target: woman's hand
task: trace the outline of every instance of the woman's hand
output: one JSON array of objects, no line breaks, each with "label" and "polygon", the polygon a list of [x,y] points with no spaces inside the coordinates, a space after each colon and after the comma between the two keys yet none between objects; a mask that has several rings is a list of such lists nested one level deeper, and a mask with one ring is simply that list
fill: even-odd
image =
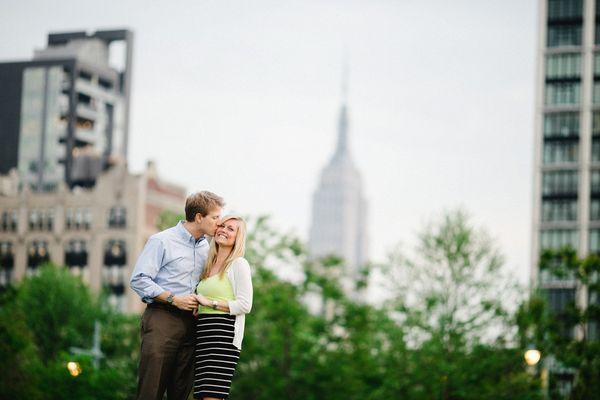
[{"label": "woman's hand", "polygon": [[211,301],[209,300],[204,296],[200,294],[196,294],[196,297],[200,305],[208,307],[211,306]]}]

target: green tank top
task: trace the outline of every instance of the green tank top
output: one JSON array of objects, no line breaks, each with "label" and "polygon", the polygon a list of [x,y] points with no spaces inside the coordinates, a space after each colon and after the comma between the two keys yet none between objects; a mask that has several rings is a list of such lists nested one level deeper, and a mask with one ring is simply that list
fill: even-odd
[{"label": "green tank top", "polygon": [[[230,301],[235,299],[231,283],[226,274],[220,280],[220,274],[216,274],[208,278],[201,280],[197,286],[196,292],[206,297],[210,300],[225,301]],[[229,313],[219,310],[213,310],[211,307],[199,306],[199,313],[214,314],[227,314]]]}]

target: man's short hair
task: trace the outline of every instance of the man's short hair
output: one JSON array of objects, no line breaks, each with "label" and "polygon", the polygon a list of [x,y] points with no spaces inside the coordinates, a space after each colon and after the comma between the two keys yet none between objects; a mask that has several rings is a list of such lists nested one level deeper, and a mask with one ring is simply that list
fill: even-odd
[{"label": "man's short hair", "polygon": [[196,214],[200,213],[204,218],[211,211],[216,208],[222,208],[225,204],[223,198],[209,191],[202,191],[190,195],[186,200],[185,208],[186,220],[190,222],[194,221]]}]

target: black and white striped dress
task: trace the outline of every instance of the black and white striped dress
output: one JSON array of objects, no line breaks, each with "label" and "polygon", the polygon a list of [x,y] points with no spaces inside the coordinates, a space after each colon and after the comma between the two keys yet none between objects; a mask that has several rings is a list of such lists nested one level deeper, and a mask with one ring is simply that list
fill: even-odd
[{"label": "black and white striped dress", "polygon": [[221,399],[228,399],[232,379],[241,351],[233,345],[235,316],[226,314],[207,314],[201,313],[198,318],[196,332],[194,380],[194,399],[201,399],[208,396]]}]

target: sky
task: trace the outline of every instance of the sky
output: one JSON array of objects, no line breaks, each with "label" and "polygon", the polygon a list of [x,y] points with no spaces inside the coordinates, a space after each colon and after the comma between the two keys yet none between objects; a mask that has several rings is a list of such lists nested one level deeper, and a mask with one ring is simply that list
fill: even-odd
[{"label": "sky", "polygon": [[34,49],[44,48],[48,32],[129,28],[135,33],[128,165],[135,172],[142,171],[148,159],[156,161],[160,177],[184,185],[190,192],[208,189],[226,197],[229,210],[249,215],[270,214],[276,226],[306,239],[310,223],[312,195],[317,185],[320,171],[334,151],[340,101],[342,66],[345,53],[349,67],[350,149],[362,176],[367,201],[370,257],[378,263],[399,243],[410,246],[423,226],[446,210],[460,207],[467,211],[476,225],[486,229],[506,256],[506,265],[523,284],[527,282],[530,265],[536,29],[536,0],[519,0],[275,1],[217,1],[181,0],[170,2],[147,0],[112,2],[87,1],[0,0],[0,61],[31,59]]}]

